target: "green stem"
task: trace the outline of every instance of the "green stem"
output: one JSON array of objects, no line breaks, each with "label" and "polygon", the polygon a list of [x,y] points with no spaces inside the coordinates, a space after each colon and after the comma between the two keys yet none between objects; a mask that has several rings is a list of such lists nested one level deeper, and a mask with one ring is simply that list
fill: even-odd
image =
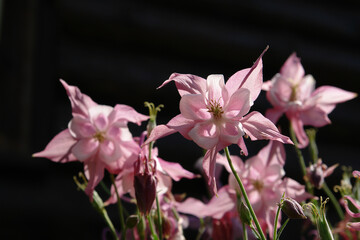
[{"label": "green stem", "polygon": [[200,240],[202,235],[203,234],[205,230],[205,226],[204,219],[202,218],[198,219],[200,220],[200,225],[197,236],[196,235],[196,240]]},{"label": "green stem", "polygon": [[227,146],[224,150],[230,167],[235,178],[239,186],[243,197],[252,217],[258,232],[259,233],[262,240],[266,240],[265,236],[262,230],[258,220],[253,209],[249,200],[244,186],[233,165],[231,160],[229,150]]},{"label": "green stem", "polygon": [[242,223],[243,233],[243,240],[248,240],[248,237],[246,225],[243,221]]},{"label": "green stem", "polygon": [[307,175],[305,162],[302,154],[300,149],[298,147],[298,142],[294,131],[291,124],[290,125],[290,137],[294,144],[294,147],[297,154],[298,159],[302,173],[305,183],[307,191],[308,192],[311,194],[313,194],[313,187],[311,183],[309,181],[306,176]]},{"label": "green stem", "polygon": [[117,187],[115,183],[115,180],[113,174],[110,174],[111,179],[113,186],[114,186],[117,198],[117,202],[119,211],[120,222],[121,228],[121,239],[125,239],[126,233],[126,227],[124,217],[123,211],[123,207],[121,201],[121,199],[119,195]]},{"label": "green stem", "polygon": [[287,218],[285,222],[283,224],[279,230],[277,237],[278,238],[273,240],[278,240],[280,237],[283,231],[290,219],[291,218]]},{"label": "green stem", "polygon": [[157,208],[158,222],[157,220],[158,229],[159,239],[162,239],[162,221],[161,210],[159,202],[157,192],[156,194],[156,202]]},{"label": "green stem", "polygon": [[276,240],[277,238],[277,230],[278,218],[280,213],[281,205],[281,201],[280,203],[277,210],[275,219],[274,223],[274,227],[273,240]]},{"label": "green stem", "polygon": [[151,231],[152,239],[155,240],[159,240],[159,238],[155,230],[154,225],[154,224],[150,215],[150,214],[147,215],[150,231]]},{"label": "green stem", "polygon": [[322,186],[322,188],[326,194],[327,194],[330,199],[330,200],[334,206],[338,215],[342,221],[344,218],[344,214],[341,207],[338,202],[336,198],[333,194],[332,191],[331,191],[325,181]]}]

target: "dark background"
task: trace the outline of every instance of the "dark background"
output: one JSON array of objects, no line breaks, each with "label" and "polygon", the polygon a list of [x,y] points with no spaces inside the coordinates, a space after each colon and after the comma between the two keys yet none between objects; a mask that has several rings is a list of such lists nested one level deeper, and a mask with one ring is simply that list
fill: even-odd
[{"label": "dark background", "polygon": [[[271,46],[264,57],[264,80],[270,79],[280,68],[289,55],[295,51],[302,60],[306,73],[311,73],[317,81],[317,86],[330,85],[360,93],[360,10],[354,6],[356,1],[314,1],[290,2],[286,0],[224,1],[153,1],[113,0],[0,0],[0,77],[1,81],[0,110],[0,239],[100,239],[105,224],[92,208],[84,194],[76,189],[71,177],[83,169],[81,163],[57,164],[45,159],[33,159],[30,154],[42,150],[55,134],[66,128],[71,116],[71,109],[67,96],[58,79],[63,78],[71,85],[76,85],[96,102],[112,106],[117,103],[128,104],[139,112],[147,114],[142,102],[149,101],[166,104],[158,119],[158,123],[165,123],[178,113],[178,94],[173,83],[160,90],[155,89],[174,72],[195,74],[204,77],[213,73],[222,73],[227,78],[240,69],[250,67],[265,47]],[[358,98],[340,105],[329,115],[333,124],[320,129],[318,135],[320,155],[328,165],[338,162],[359,169],[360,103]],[[160,156],[169,161],[179,161],[187,170],[192,170],[194,162],[202,153],[193,143],[177,134],[158,142]],[[179,193],[185,191],[192,196],[198,197],[206,192],[202,180],[186,180],[174,185],[174,191]],[[299,167],[292,148],[287,147],[288,157],[286,167],[287,175],[301,181]],[[262,92],[252,109],[264,112],[269,106]],[[294,233],[300,229],[300,221],[291,221],[284,232],[294,240]],[[256,154],[265,141],[247,143],[251,155]],[[338,183],[341,172],[339,168],[329,180],[330,187]],[[110,208],[110,214],[118,225],[115,208]],[[131,125],[134,135],[139,134],[142,128]]]}]

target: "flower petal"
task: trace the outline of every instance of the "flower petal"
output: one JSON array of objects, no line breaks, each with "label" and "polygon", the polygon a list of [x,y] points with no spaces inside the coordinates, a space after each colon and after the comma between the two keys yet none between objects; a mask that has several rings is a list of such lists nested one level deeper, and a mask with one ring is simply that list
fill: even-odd
[{"label": "flower petal", "polygon": [[89,120],[84,118],[80,116],[76,116],[69,122],[68,127],[69,129],[71,134],[73,137],[78,139],[83,138],[88,138],[93,136],[96,134],[96,130]]},{"label": "flower petal", "polygon": [[216,195],[217,193],[217,189],[215,176],[216,158],[217,153],[216,148],[215,146],[207,151],[203,159],[203,168],[205,180],[207,181],[209,188],[209,189],[211,193]]},{"label": "flower petal", "polygon": [[298,146],[299,148],[303,148],[307,146],[309,142],[309,140],[306,134],[304,129],[302,120],[295,116],[293,117],[288,118],[290,119],[291,125],[295,133],[296,137],[298,141]]},{"label": "flower petal", "polygon": [[176,132],[178,132],[177,131],[165,125],[158,125],[152,130],[150,135],[148,139],[142,144],[144,145],[149,144],[151,142],[163,137],[167,136]]},{"label": "flower petal", "polygon": [[92,138],[85,138],[87,139],[83,139],[79,140],[74,146],[73,145],[72,152],[74,155],[79,161],[83,161],[87,160],[93,156],[96,152],[98,148],[99,144],[99,143],[96,139]]},{"label": "flower petal", "polygon": [[100,182],[103,178],[104,174],[104,166],[100,161],[96,161],[96,159],[91,159],[91,160],[84,162],[84,172],[87,179],[88,179],[88,183],[85,189],[85,193],[89,196],[91,203],[93,199],[93,192],[95,188]]},{"label": "flower petal", "polygon": [[[233,92],[240,88],[245,88],[249,90],[250,91],[250,95],[251,103],[252,101],[253,103],[260,93],[263,82],[263,75],[262,71],[263,67],[262,61],[262,57],[267,50],[268,46],[261,54],[250,69],[245,69],[238,72],[231,76],[227,82],[226,87],[229,91],[229,95],[232,95]],[[244,78],[244,73],[246,73],[245,77]]]},{"label": "flower petal", "polygon": [[47,158],[55,162],[66,162],[75,161],[76,159],[74,155],[71,152],[72,147],[76,144],[76,139],[75,139],[71,136],[70,132],[68,129],[64,130],[58,134],[51,140],[43,151],[36,153],[33,154],[33,157],[40,157]]},{"label": "flower petal", "polygon": [[224,111],[225,117],[231,119],[239,119],[249,112],[251,103],[250,95],[250,91],[247,89],[243,89],[241,88],[234,92],[234,93],[230,98],[227,105],[225,106]]},{"label": "flower petal", "polygon": [[280,73],[282,75],[286,78],[291,78],[295,85],[301,81],[301,80],[304,76],[304,70],[300,61],[300,57],[299,59],[296,55],[296,52],[289,56],[289,57],[281,68]]},{"label": "flower petal", "polygon": [[143,121],[146,121],[149,117],[139,113],[131,107],[126,105],[121,104],[117,104],[112,111],[109,116],[109,121],[112,123],[119,121],[123,121],[137,123],[135,124],[141,125],[142,120]]},{"label": "flower petal", "polygon": [[72,110],[73,115],[80,115],[86,117],[88,116],[88,109],[97,105],[90,97],[84,94],[82,94],[78,87],[69,85],[63,80],[61,78],[60,81],[65,89],[69,98],[71,102]]},{"label": "flower petal", "polygon": [[250,137],[253,140],[266,139],[279,141],[279,142],[292,144],[292,141],[287,137],[281,134],[280,133],[276,126],[268,119],[264,117],[261,113],[254,111],[244,117],[240,122],[241,122],[245,131]]},{"label": "flower petal", "polygon": [[[212,74],[214,75],[209,75],[206,82],[207,84],[206,97],[208,101],[212,101],[219,102],[221,106],[225,106],[224,105],[228,100],[228,92],[226,88],[225,87],[224,76],[220,74]],[[209,104],[209,103],[210,102],[206,103]]]},{"label": "flower petal", "polygon": [[212,148],[218,143],[219,139],[219,133],[217,129],[217,127],[213,122],[209,121],[207,122],[197,123],[192,130],[190,130],[188,134],[193,141],[201,147],[205,149],[210,149]]},{"label": "flower petal", "polygon": [[176,86],[179,92],[180,96],[183,96],[187,94],[201,94],[205,93],[206,85],[206,80],[202,78],[195,75],[188,74],[184,74],[174,73],[169,77],[169,79],[165,81],[162,85],[158,87],[158,89],[162,87],[172,81],[175,81]]},{"label": "flower petal", "polygon": [[180,111],[183,117],[186,118],[194,120],[201,120],[210,119],[211,115],[208,111],[208,110],[204,101],[204,96],[200,94],[189,94],[183,96],[180,101]]},{"label": "flower petal", "polygon": [[178,181],[182,178],[185,178],[192,179],[198,176],[186,170],[178,163],[172,162],[168,162],[160,158],[158,158],[159,161],[161,166],[164,170],[174,181]]}]

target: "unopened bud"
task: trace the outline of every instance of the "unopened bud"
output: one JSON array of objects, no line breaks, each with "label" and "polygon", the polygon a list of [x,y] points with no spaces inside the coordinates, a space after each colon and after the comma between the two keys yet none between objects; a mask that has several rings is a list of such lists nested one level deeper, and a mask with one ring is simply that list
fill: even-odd
[{"label": "unopened bud", "polygon": [[141,172],[141,168],[140,163],[141,162],[140,157],[137,163],[136,161],[134,168],[135,168],[134,181],[135,194],[137,203],[139,210],[142,214],[148,215],[151,209],[155,199],[156,195],[156,178],[155,178],[153,170],[150,170],[147,161],[144,162],[145,166],[143,172]]},{"label": "unopened bud", "polygon": [[126,228],[131,229],[133,228],[138,224],[139,220],[138,215],[130,215],[126,220]]},{"label": "unopened bud", "polygon": [[282,211],[291,219],[306,219],[307,217],[305,215],[302,207],[298,202],[291,198],[288,197],[284,199],[281,206]]},{"label": "unopened bud", "polygon": [[250,226],[251,225],[252,217],[248,208],[241,200],[240,207],[239,205],[238,210],[240,214],[240,218],[243,223]]}]

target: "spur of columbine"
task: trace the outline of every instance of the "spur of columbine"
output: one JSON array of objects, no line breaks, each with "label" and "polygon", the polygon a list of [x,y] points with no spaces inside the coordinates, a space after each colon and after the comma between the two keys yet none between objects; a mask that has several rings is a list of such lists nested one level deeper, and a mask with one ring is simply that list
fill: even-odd
[{"label": "spur of columbine", "polygon": [[174,73],[158,88],[162,87],[170,82],[174,81],[181,97],[180,104],[180,114],[176,116],[165,125],[159,125],[152,132],[145,144],[173,133],[178,132],[188,139],[192,140],[201,147],[207,150],[203,162],[203,166],[204,172],[211,190],[215,193],[217,190],[214,177],[215,171],[216,156],[217,152],[232,144],[237,144],[246,156],[248,152],[243,137],[249,136],[251,140],[266,139],[276,140],[285,143],[292,143],[289,138],[280,134],[277,128],[273,123],[258,112],[254,111],[249,113],[250,108],[260,92],[263,81],[262,72],[262,56],[266,50],[265,50],[251,68],[244,69],[237,72],[225,83],[223,75],[209,75],[206,80],[195,75]]},{"label": "spur of columbine", "polygon": [[84,163],[84,170],[88,183],[85,192],[92,200],[92,193],[97,184],[102,180],[105,167],[110,173],[118,174],[125,164],[133,164],[141,150],[137,143],[133,139],[131,134],[127,126],[128,121],[139,125],[149,117],[136,112],[131,106],[117,104],[114,108],[109,106],[96,104],[89,96],[84,94],[75,86],[70,86],[65,81],[60,80],[66,91],[71,103],[73,117],[69,123],[67,128],[55,136],[49,143],[43,151],[33,154],[34,157],[42,157],[47,158],[55,162],[68,162],[77,160]]},{"label": "spur of columbine", "polygon": [[308,125],[316,127],[321,127],[330,123],[328,115],[335,107],[339,103],[355,98],[358,94],[347,91],[331,86],[321,86],[315,90],[315,81],[312,75],[306,75],[299,58],[294,53],[286,60],[279,73],[275,75],[272,79],[264,83],[262,87],[267,93],[267,98],[274,107],[266,111],[266,116],[275,123],[284,113],[289,120],[299,142],[298,148],[303,148],[307,146],[309,141],[303,126]]}]

